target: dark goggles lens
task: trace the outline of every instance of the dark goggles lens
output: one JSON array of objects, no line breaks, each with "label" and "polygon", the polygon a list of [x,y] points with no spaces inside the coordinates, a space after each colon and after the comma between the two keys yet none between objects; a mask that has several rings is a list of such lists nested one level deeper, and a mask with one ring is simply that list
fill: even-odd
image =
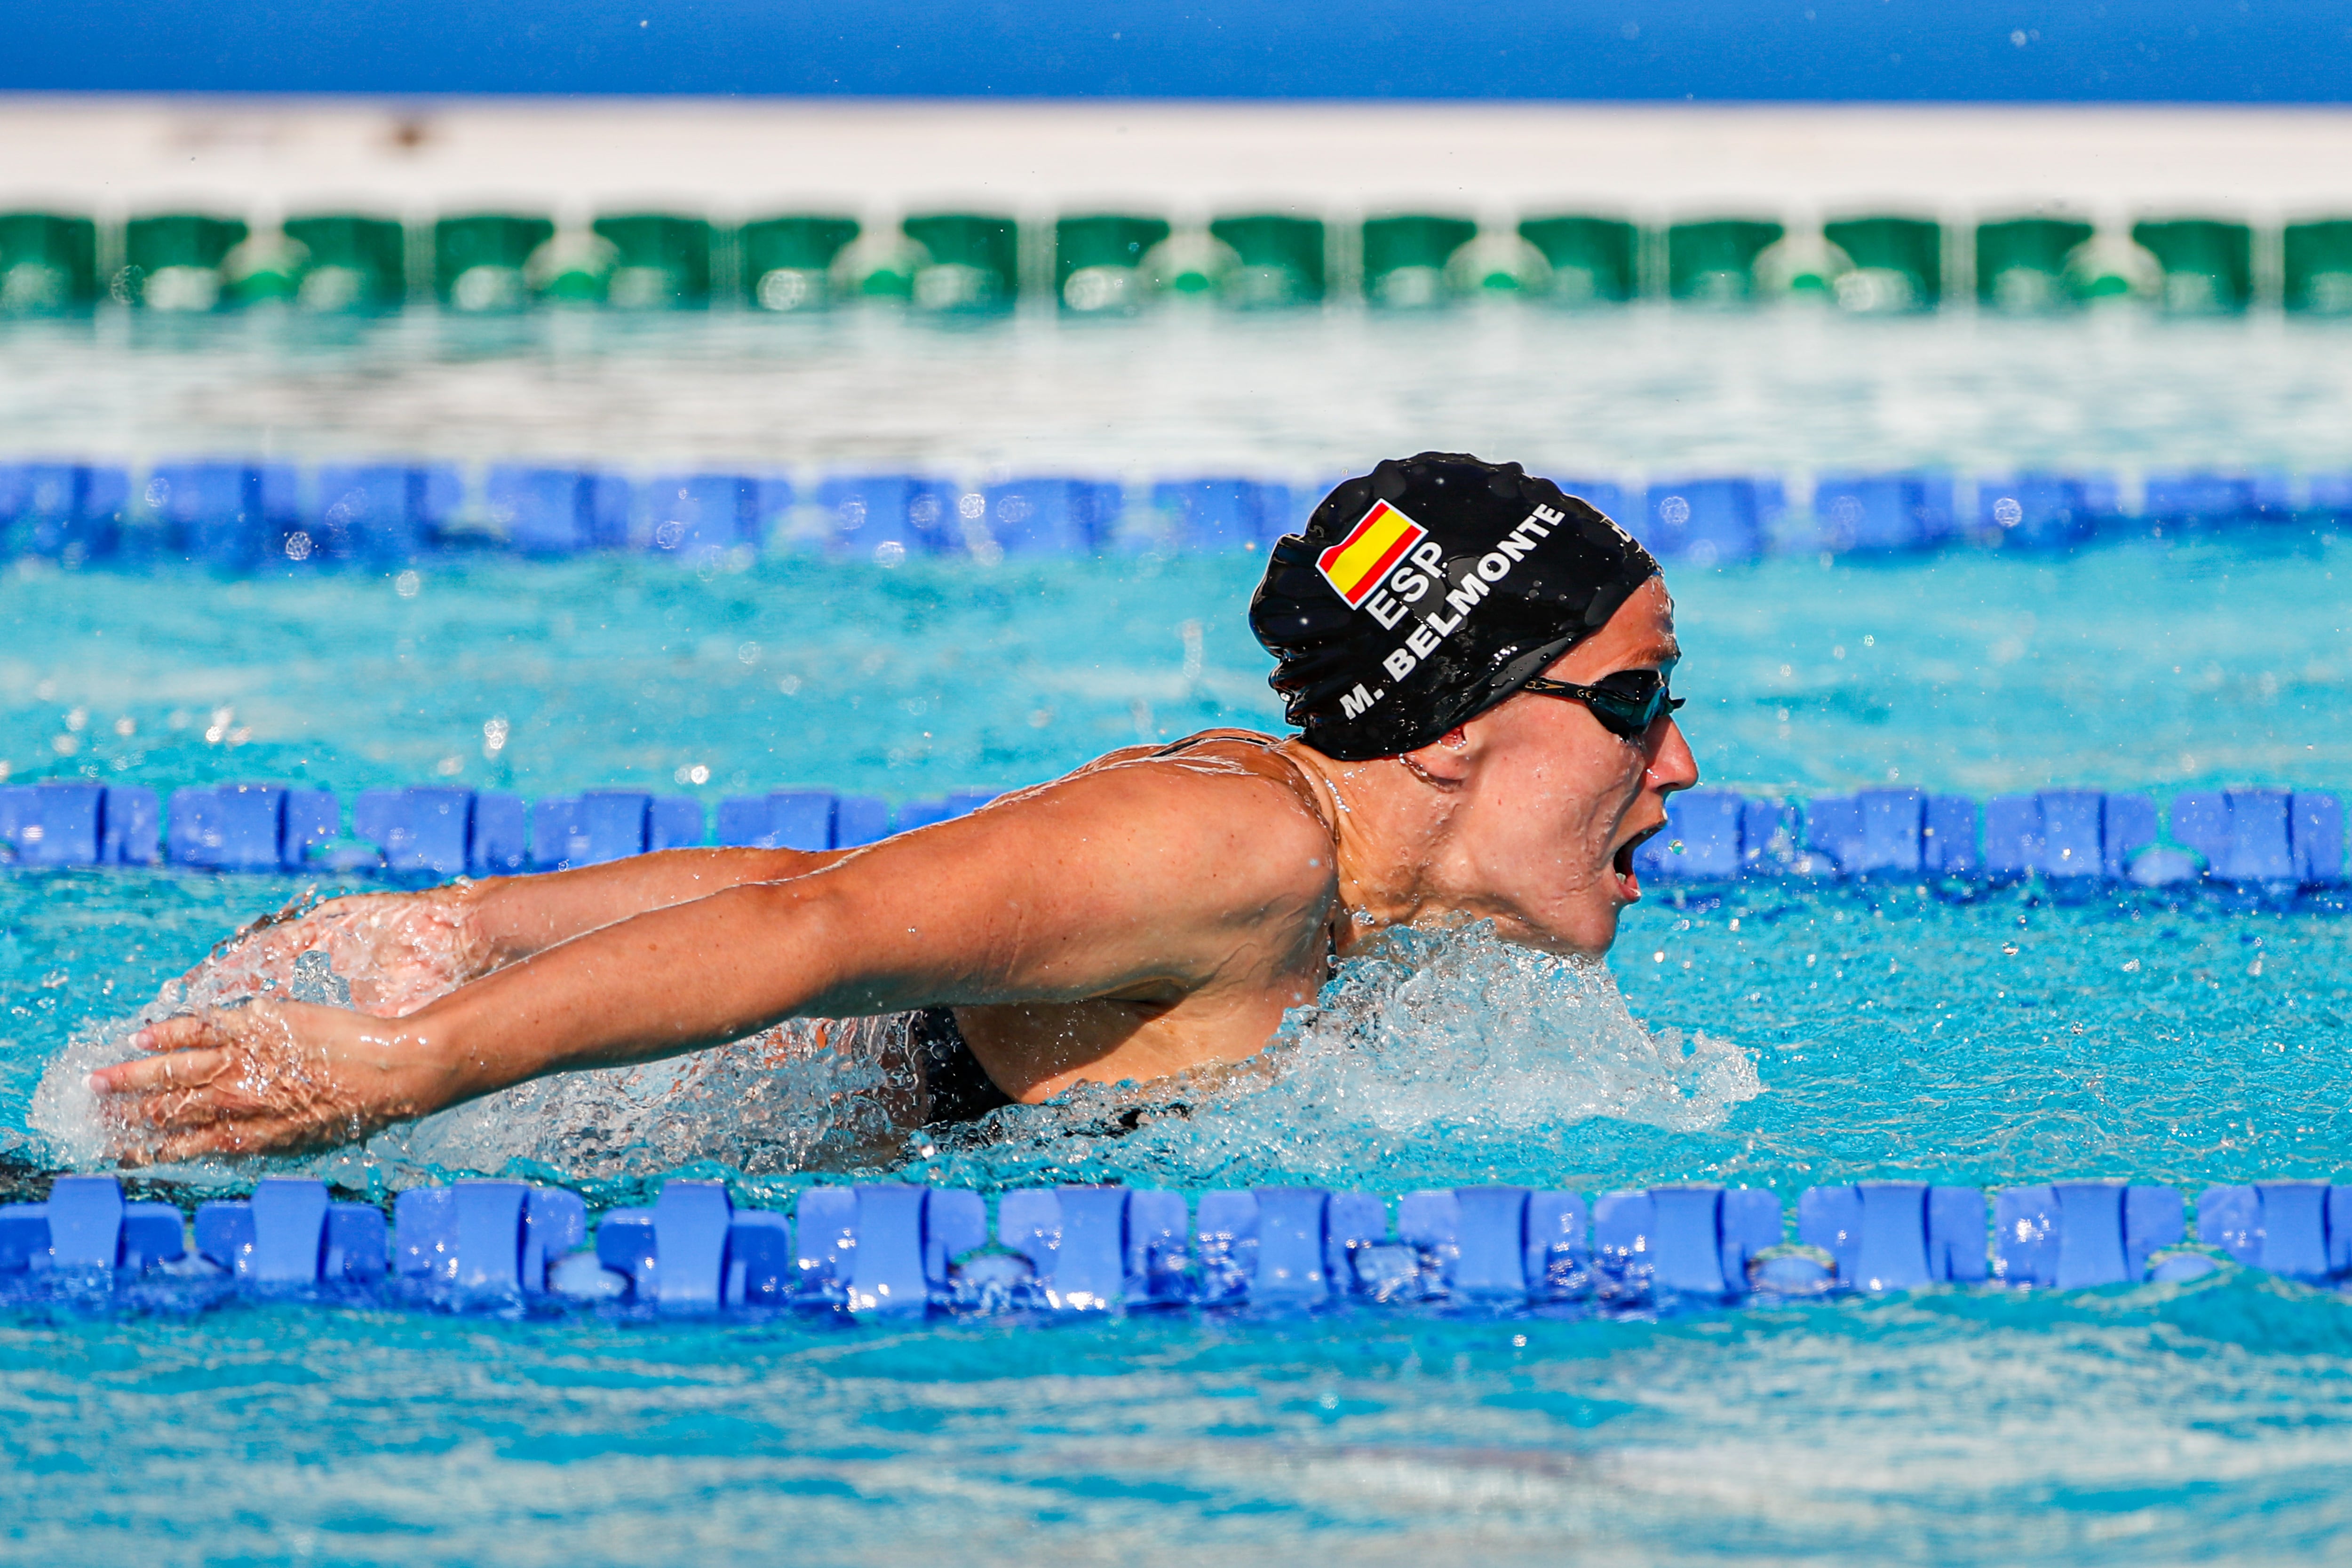
[{"label": "dark goggles lens", "polygon": [[1537,678],[1523,684],[1522,690],[1582,703],[1605,728],[1623,738],[1639,738],[1661,717],[1683,707],[1683,700],[1670,697],[1666,677],[1657,670],[1639,669],[1617,672],[1591,686]]}]

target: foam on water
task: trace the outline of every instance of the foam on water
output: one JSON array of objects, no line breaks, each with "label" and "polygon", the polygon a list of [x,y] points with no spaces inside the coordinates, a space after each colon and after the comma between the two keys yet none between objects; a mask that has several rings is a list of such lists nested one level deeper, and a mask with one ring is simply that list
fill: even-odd
[{"label": "foam on water", "polygon": [[662,1175],[684,1166],[709,1163],[749,1175],[874,1171],[900,1159],[917,1085],[906,1054],[907,1018],[796,1021],[751,1037],[676,1060],[567,1075],[524,1084],[380,1136],[368,1145],[369,1157],[423,1173],[533,1169],[592,1185]]},{"label": "foam on water", "polygon": [[1292,1010],[1266,1052],[1247,1065],[1171,1086],[1083,1090],[1045,1107],[1009,1109],[945,1146],[925,1169],[939,1179],[1007,1184],[1052,1180],[1117,1180],[1187,1187],[1296,1181],[1345,1187],[1454,1181],[1462,1168],[1571,1170],[1569,1131],[1596,1118],[1686,1132],[1720,1127],[1732,1107],[1763,1092],[1751,1054],[1704,1033],[1651,1032],[1632,1016],[1611,973],[1599,962],[1559,959],[1502,941],[1484,923],[1457,931],[1395,932],[1371,953],[1347,962],[1312,1006]]},{"label": "foam on water", "polygon": [[1612,973],[1597,960],[1559,958],[1502,940],[1483,921],[1461,931],[1400,931],[1378,951],[1346,965],[1314,1007],[1291,1013],[1279,1040],[1299,1058],[1281,1086],[1298,1111],[1355,1099],[1366,1106],[1359,1120],[1390,1132],[1425,1131],[1452,1121],[1524,1132],[1600,1115],[1681,1131],[1719,1127],[1731,1106],[1762,1092],[1750,1054],[1700,1032],[1686,1043],[1679,1029],[1653,1033],[1632,1017]]},{"label": "foam on water", "polygon": [[[529,1171],[595,1184],[638,1180],[706,1162],[751,1177],[817,1173],[884,1173],[931,1161],[941,1176],[993,1185],[1073,1171],[1181,1185],[1291,1179],[1347,1185],[1442,1159],[1451,1170],[1466,1145],[1497,1144],[1519,1163],[1556,1152],[1560,1131],[1597,1117],[1689,1132],[1719,1127],[1731,1107],[1762,1092],[1751,1054],[1702,1033],[1650,1032],[1630,1015],[1612,974],[1597,961],[1556,958],[1503,942],[1484,923],[1454,931],[1397,931],[1369,954],[1346,962],[1314,1005],[1292,1010],[1267,1050],[1247,1063],[1148,1085],[1086,1086],[1046,1105],[1013,1107],[942,1137],[911,1128],[918,1093],[907,1050],[907,1017],[799,1021],[677,1061],[569,1074],[524,1084],[386,1133],[314,1165],[347,1180],[373,1165],[398,1184],[459,1172]],[[129,1031],[164,1014],[330,984],[314,951],[287,963],[257,964],[248,943],[228,943],[131,1019],[81,1029],[46,1069],[28,1120],[58,1158],[80,1166],[103,1163],[107,1133],[84,1081],[97,1065],[124,1058]],[[402,1011],[428,998],[411,986]]]}]

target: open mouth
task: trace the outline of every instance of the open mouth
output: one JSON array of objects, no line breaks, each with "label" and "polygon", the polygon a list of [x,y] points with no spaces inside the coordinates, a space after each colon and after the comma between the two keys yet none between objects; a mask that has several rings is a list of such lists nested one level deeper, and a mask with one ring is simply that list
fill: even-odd
[{"label": "open mouth", "polygon": [[1638,901],[1641,897],[1641,889],[1634,865],[1635,853],[1641,845],[1663,830],[1666,825],[1661,821],[1638,833],[1619,847],[1611,859],[1618,881],[1621,895],[1626,902]]}]

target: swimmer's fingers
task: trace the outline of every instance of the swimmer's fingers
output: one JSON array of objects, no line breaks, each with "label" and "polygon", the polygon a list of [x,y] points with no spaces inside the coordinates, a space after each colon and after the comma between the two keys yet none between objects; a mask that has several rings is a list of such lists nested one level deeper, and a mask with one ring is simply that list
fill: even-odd
[{"label": "swimmer's fingers", "polygon": [[102,1099],[118,1100],[205,1088],[216,1080],[230,1065],[230,1050],[218,1047],[192,1047],[184,1048],[163,1047],[163,1053],[99,1068],[89,1076],[89,1089]]},{"label": "swimmer's fingers", "polygon": [[131,1036],[130,1044],[150,1055],[99,1068],[89,1076],[89,1089],[100,1097],[134,1095],[177,1088],[184,1089],[209,1082],[227,1066],[226,1050],[236,1042],[236,1031],[223,1014],[209,1012],[168,1018],[142,1027]]},{"label": "swimmer's fingers", "polygon": [[151,1054],[94,1073],[89,1081],[118,1160],[147,1163],[203,1154],[246,1154],[352,1143],[395,1119],[428,1113],[448,1100],[450,1074],[425,1041],[372,1033],[360,1015],[315,1004],[257,1001],[247,1005],[165,1020],[139,1032],[133,1040]]},{"label": "swimmer's fingers", "polygon": [[101,1113],[111,1125],[110,1153],[122,1163],[155,1163],[201,1153],[246,1153],[335,1142],[322,1129],[350,1120],[309,1104],[307,1097],[268,1083],[248,1056],[233,1050],[197,1050],[129,1065],[144,1070],[128,1089],[100,1096]]},{"label": "swimmer's fingers", "polygon": [[208,1128],[243,1128],[256,1137],[260,1127],[286,1118],[307,1098],[262,1082],[249,1059],[230,1052],[197,1052],[143,1066],[169,1068],[164,1083],[99,1097],[102,1114],[125,1140],[148,1134],[182,1132]]},{"label": "swimmer's fingers", "polygon": [[207,960],[190,972],[194,975],[229,954],[236,953],[249,963],[261,956],[291,955],[309,947],[320,923],[310,917],[333,910],[341,900],[316,905],[298,898],[276,911],[259,915],[216,943]]},{"label": "swimmer's fingers", "polygon": [[218,986],[224,973],[235,977],[234,990],[252,990],[254,981],[283,982],[292,975],[295,963],[303,953],[326,944],[333,934],[331,927],[300,919],[289,919],[284,912],[257,921],[219,942],[206,958],[178,977],[176,991],[167,985],[166,997],[201,994]]},{"label": "swimmer's fingers", "polygon": [[262,1108],[266,1102],[239,1088],[265,1077],[253,1071],[257,1055],[283,1055],[289,1042],[274,1011],[257,1007],[235,1011],[211,1011],[163,1020],[136,1031],[130,1043],[149,1055],[96,1069],[88,1085],[118,1120],[163,1124],[167,1115],[173,1121]]},{"label": "swimmer's fingers", "polygon": [[150,1054],[151,1059],[186,1051],[229,1047],[251,1031],[258,1011],[208,1009],[173,1016],[143,1026],[130,1037],[131,1047]]},{"label": "swimmer's fingers", "polygon": [[273,912],[267,912],[253,919],[216,942],[208,958],[215,961],[233,950],[249,946],[261,939],[266,932],[299,920],[302,911],[298,900]]},{"label": "swimmer's fingers", "polygon": [[242,965],[268,973],[310,951],[347,949],[352,945],[355,928],[365,925],[372,911],[413,896],[405,894],[359,894],[315,902],[299,897],[276,911],[257,917],[217,943],[207,959],[189,972],[194,978],[232,956]]},{"label": "swimmer's fingers", "polygon": [[131,1035],[130,1042],[136,1049],[159,1054],[224,1046],[232,1043],[241,1032],[237,1026],[252,1015],[216,1009],[173,1016],[144,1026]]},{"label": "swimmer's fingers", "polygon": [[169,1132],[216,1126],[251,1126],[288,1115],[292,1097],[256,1089],[247,1071],[222,1072],[209,1081],[192,1086],[158,1089],[145,1092],[105,1097],[101,1102],[104,1116],[126,1135],[139,1131]]}]

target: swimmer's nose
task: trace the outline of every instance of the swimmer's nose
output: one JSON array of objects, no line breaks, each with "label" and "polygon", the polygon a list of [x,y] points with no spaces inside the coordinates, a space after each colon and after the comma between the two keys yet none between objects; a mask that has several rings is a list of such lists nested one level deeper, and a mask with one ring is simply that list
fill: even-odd
[{"label": "swimmer's nose", "polygon": [[1663,795],[1693,788],[1700,782],[1699,771],[1693,753],[1676,721],[1670,716],[1661,720],[1661,730],[1652,731],[1657,742],[1645,770],[1644,783]]}]

